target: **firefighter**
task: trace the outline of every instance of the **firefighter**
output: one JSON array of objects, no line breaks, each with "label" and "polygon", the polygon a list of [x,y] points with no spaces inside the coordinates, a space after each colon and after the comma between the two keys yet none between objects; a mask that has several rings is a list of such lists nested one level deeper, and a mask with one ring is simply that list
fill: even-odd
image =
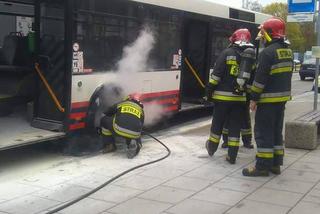
[{"label": "firefighter", "polygon": [[239,87],[237,79],[239,74],[239,69],[241,57],[241,54],[247,47],[254,46],[250,43],[251,35],[248,29],[237,29],[229,39],[231,45],[223,51],[218,58],[214,67],[214,69],[210,76],[209,82],[206,89],[207,97],[209,100],[213,100],[214,104],[214,110],[210,136],[206,143],[206,148],[208,152],[209,156],[213,156],[217,149],[220,141],[224,124],[228,122],[229,126],[228,147],[229,147],[226,159],[230,164],[235,164],[236,159],[239,147],[239,143],[241,122],[245,113],[246,93],[244,92],[239,92]]},{"label": "firefighter", "polygon": [[[246,108],[244,118],[243,122],[242,120],[241,128],[240,132],[244,148],[253,149],[254,147],[252,143],[252,131],[251,120],[249,104],[250,104],[250,99],[251,85],[253,81],[256,67],[256,63],[254,62],[256,57],[256,53],[251,53],[249,56],[251,62],[249,66],[253,65],[252,66],[251,70],[250,77],[247,76],[246,89],[247,95]],[[228,146],[228,126],[227,122],[224,126],[222,133],[223,135],[223,143],[221,147],[223,148],[227,148]],[[242,59],[242,63],[244,60],[248,61],[246,59]]]},{"label": "firefighter", "polygon": [[105,146],[104,153],[112,152],[116,150],[116,146],[115,141],[116,137],[120,137],[125,139],[127,146],[127,154],[128,158],[132,158],[136,156],[139,152],[142,145],[141,142],[141,133],[144,122],[144,116],[143,105],[140,101],[138,94],[134,94],[129,96],[123,101],[119,103],[112,106],[104,113],[105,115],[101,120],[101,124],[100,133],[103,137],[103,139]]},{"label": "firefighter", "polygon": [[288,43],[285,38],[285,25],[284,21],[278,18],[270,18],[260,26],[260,30],[261,38],[265,46],[264,50],[259,55],[257,69],[251,91],[250,110],[256,111],[254,132],[257,145],[256,163],[254,167],[245,168],[242,172],[244,176],[268,176],[270,172],[277,174],[281,173],[280,167],[283,163],[284,150],[282,134],[284,115],[285,105],[291,98],[291,80],[293,68],[293,57],[292,50],[288,47]]},{"label": "firefighter", "polygon": [[[254,147],[252,143],[252,134],[251,121],[249,105],[249,98],[247,98],[245,113],[244,118],[242,122],[240,132],[244,148],[253,149]],[[223,148],[227,148],[228,146],[228,132],[229,134],[228,128],[228,124],[225,124],[222,132],[223,136],[223,143],[221,147]]]}]

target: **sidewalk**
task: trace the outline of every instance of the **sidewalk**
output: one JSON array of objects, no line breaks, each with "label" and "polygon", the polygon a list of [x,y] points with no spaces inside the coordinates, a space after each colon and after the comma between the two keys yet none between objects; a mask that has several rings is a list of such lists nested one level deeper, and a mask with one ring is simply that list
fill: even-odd
[{"label": "sidewalk", "polygon": [[[241,175],[242,168],[254,163],[255,151],[241,147],[236,165],[229,165],[225,160],[226,150],[219,149],[213,158],[209,158],[204,147],[204,143],[208,137],[211,120],[207,118],[186,124],[182,127],[174,127],[156,134],[172,151],[171,156],[163,161],[132,172],[82,201],[58,213],[91,214],[101,213],[106,214],[150,214],[154,213],[171,214],[213,214],[225,213],[232,214],[245,214],[252,213],[259,214],[270,213],[310,214],[320,213],[320,149],[312,151],[286,149],[285,164],[281,175],[261,178],[248,178]],[[0,213],[20,214],[33,213],[43,213],[86,192],[103,183],[108,179],[129,168],[141,163],[156,159],[166,154],[165,149],[151,139],[145,139],[143,148],[139,156],[132,160],[127,160],[125,154],[118,153],[82,158],[76,158],[71,162],[53,166],[36,174],[29,174],[5,183],[0,183]],[[295,98],[292,103],[288,104],[286,119],[291,119],[313,108],[308,95]]]}]

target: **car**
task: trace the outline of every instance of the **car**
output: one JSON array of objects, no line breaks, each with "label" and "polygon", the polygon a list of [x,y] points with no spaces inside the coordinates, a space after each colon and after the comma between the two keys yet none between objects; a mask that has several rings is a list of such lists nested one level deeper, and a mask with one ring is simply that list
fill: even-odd
[{"label": "car", "polygon": [[301,80],[305,80],[306,77],[310,77],[314,79],[315,77],[316,64],[316,60],[315,58],[312,58],[305,60],[302,64],[299,71],[300,78]]}]

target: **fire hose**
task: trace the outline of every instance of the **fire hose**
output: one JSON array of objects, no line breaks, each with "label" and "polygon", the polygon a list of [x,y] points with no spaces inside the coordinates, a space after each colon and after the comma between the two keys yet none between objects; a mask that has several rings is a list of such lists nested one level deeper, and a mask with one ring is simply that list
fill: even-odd
[{"label": "fire hose", "polygon": [[165,159],[170,156],[171,152],[171,151],[165,144],[155,137],[149,133],[145,132],[142,133],[150,137],[160,144],[166,149],[167,153],[166,155],[162,157],[155,160],[144,163],[131,168],[119,174],[108,180],[104,183],[88,192],[54,209],[46,213],[47,214],[52,214],[60,211],[84,199],[108,185],[112,182],[129,173],[130,172],[148,165],[150,165]]}]

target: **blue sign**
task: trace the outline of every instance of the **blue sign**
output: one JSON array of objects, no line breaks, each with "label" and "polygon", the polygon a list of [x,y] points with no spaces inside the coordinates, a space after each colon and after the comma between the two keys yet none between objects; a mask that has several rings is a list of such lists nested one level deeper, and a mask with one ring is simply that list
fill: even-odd
[{"label": "blue sign", "polygon": [[315,11],[315,0],[288,0],[288,12],[291,13],[314,13]]}]

